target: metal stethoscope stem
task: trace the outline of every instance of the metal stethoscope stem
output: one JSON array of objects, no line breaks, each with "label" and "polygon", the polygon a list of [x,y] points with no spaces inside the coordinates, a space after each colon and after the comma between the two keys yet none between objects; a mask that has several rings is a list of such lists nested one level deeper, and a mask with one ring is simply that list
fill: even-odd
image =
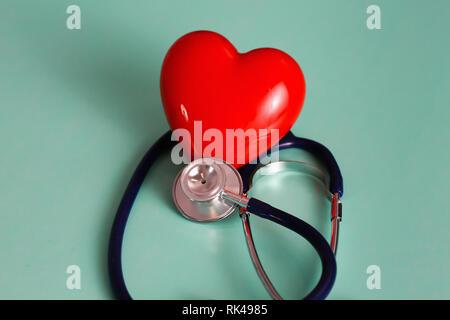
[{"label": "metal stethoscope stem", "polygon": [[339,236],[339,229],[340,223],[342,219],[342,203],[339,198],[339,196],[337,193],[333,194],[332,202],[331,217],[332,227],[331,240],[330,245],[334,254],[336,255],[337,251],[338,242]]},{"label": "metal stethoscope stem", "polygon": [[241,212],[241,217],[246,241],[252,261],[256,270],[256,271],[264,286],[267,290],[272,298],[276,300],[282,300],[282,298],[277,291],[271,282],[264,269],[262,265],[258,255],[254,244],[247,212]]}]

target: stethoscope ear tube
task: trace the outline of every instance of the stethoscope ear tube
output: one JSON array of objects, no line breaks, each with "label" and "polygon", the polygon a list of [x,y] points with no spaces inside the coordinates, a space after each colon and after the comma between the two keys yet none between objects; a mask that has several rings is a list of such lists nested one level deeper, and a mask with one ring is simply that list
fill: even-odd
[{"label": "stethoscope ear tube", "polygon": [[[343,195],[343,179],[338,164],[330,150],[323,145],[313,140],[295,136],[290,130],[279,142],[278,146],[278,150],[281,150],[293,148],[304,150],[309,152],[315,156],[324,163],[330,176],[330,182],[329,191],[333,194],[337,194],[341,199]],[[259,163],[255,164],[250,163],[238,169],[243,179],[244,189],[244,193],[247,193],[251,183],[252,174],[259,165]]]},{"label": "stethoscope ear tube", "polygon": [[[272,206],[260,200],[254,198],[250,198],[245,210],[260,217],[277,223],[297,233],[308,241],[315,249],[319,255],[322,265],[322,273],[319,281],[315,288],[303,299],[307,300],[318,300],[325,299],[328,295],[332,288],[336,277],[336,263],[335,256],[330,246],[325,238],[313,227],[304,221],[298,218]],[[249,244],[249,248],[252,254],[252,250]],[[265,275],[264,271],[261,272]]]}]

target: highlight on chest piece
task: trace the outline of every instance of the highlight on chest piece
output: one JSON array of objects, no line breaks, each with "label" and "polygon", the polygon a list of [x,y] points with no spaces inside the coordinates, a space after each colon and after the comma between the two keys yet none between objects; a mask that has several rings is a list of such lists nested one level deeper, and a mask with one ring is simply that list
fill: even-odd
[{"label": "highlight on chest piece", "polygon": [[235,210],[238,205],[223,198],[223,192],[239,195],[243,192],[243,183],[239,172],[231,165],[222,160],[213,158],[200,158],[193,161],[181,170],[175,179],[172,191],[172,197],[177,208],[183,216],[190,220],[198,222],[214,222],[225,218],[231,214]]}]

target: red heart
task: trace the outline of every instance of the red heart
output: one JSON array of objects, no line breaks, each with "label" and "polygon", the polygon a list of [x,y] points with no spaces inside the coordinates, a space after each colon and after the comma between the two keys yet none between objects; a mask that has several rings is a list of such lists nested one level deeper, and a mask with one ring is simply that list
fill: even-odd
[{"label": "red heart", "polygon": [[[279,140],[291,129],[301,110],[305,94],[305,83],[302,71],[296,61],[287,54],[279,50],[271,48],[256,49],[241,55],[225,37],[211,31],[196,31],[185,35],[176,41],[169,50],[163,62],[161,73],[161,96],[168,122],[172,130],[183,128],[188,130],[191,135],[192,156],[198,158],[210,142],[203,142],[203,146],[194,148],[194,121],[202,121],[203,132],[212,128],[218,129],[223,134],[222,149],[223,153],[216,152],[213,156],[227,160],[237,168],[244,164],[238,162],[237,155],[245,155],[245,163],[255,157],[250,151],[263,139],[267,139],[267,145],[259,144],[257,151],[258,157],[279,141],[271,141],[271,129],[279,129]],[[257,139],[245,141],[245,150],[239,149],[235,142],[233,161],[229,158],[225,159],[226,151],[226,129],[256,130]],[[259,131],[267,128],[267,133]]]}]

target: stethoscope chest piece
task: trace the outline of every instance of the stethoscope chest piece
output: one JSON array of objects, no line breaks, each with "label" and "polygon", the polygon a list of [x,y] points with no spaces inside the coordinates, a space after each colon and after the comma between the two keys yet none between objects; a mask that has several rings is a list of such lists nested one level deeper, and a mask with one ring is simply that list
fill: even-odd
[{"label": "stethoscope chest piece", "polygon": [[243,185],[241,177],[238,171],[231,165],[219,159],[209,158],[200,158],[193,161],[180,171],[175,180],[173,185],[172,194],[175,205],[182,215],[188,219],[199,222],[214,222],[226,218],[236,209],[237,205],[223,199],[222,194],[225,190],[237,194],[241,194],[243,189]]}]

